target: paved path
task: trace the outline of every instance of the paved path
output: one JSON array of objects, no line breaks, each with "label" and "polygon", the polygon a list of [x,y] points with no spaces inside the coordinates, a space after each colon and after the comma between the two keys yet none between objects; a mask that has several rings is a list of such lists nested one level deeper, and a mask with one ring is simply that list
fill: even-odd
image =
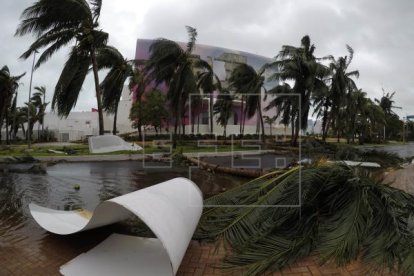
[{"label": "paved path", "polygon": [[409,193],[414,194],[414,182],[413,184],[414,176],[414,164],[409,164],[406,168],[394,171],[388,172],[387,172],[385,177],[384,179],[385,183],[390,182],[392,186],[403,190]]},{"label": "paved path", "polygon": [[[109,227],[103,228],[79,234],[64,237],[55,235],[50,235],[47,239],[43,239],[41,243],[38,247],[27,247],[8,245],[0,243],[0,275],[25,276],[48,276],[59,275],[59,267],[78,255],[92,248],[108,236],[114,230]],[[223,275],[236,276],[243,275],[243,270],[228,272],[217,268],[226,252],[221,246],[217,248],[215,244],[201,244],[195,241],[191,242],[177,274],[179,276],[214,276]],[[361,276],[368,275],[364,270],[360,262],[354,262],[344,268],[338,268],[334,265],[329,265],[319,266],[315,258],[309,257],[288,266],[280,272],[266,273],[266,276],[326,276],[330,275]],[[399,274],[379,273],[373,275],[395,276]],[[24,240],[13,241],[19,243],[25,243]],[[79,239],[82,239],[83,243],[80,246]]]}]

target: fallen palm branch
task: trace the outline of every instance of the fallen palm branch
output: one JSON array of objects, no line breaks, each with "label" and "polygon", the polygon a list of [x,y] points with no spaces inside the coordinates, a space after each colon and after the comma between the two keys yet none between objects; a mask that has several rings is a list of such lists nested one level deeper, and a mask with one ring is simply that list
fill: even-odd
[{"label": "fallen palm branch", "polygon": [[357,170],[342,165],[324,164],[306,168],[294,168],[282,174],[270,173],[236,188],[210,198],[205,201],[205,209],[196,234],[196,239],[212,241],[222,240],[232,253],[224,258],[223,268],[244,268],[247,275],[257,275],[269,270],[277,271],[289,264],[312,254],[318,255],[322,263],[334,261],[340,267],[358,259],[365,263],[369,269],[396,269],[409,275],[414,275],[414,235],[410,228],[411,221],[414,214],[414,196],[370,178],[363,170]]}]

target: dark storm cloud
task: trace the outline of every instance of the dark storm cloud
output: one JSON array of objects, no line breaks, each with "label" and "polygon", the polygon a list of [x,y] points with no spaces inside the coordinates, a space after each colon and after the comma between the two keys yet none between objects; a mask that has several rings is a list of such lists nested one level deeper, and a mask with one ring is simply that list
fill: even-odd
[{"label": "dark storm cloud", "polygon": [[[147,1],[123,0],[113,1],[105,0],[102,5],[101,26],[110,33],[110,43],[118,48],[129,58],[133,58],[136,39],[163,37],[176,40],[186,41],[187,37],[184,26],[188,25],[198,28],[198,43],[214,45],[246,51],[271,57],[276,55],[283,44],[298,45],[302,36],[308,33],[316,47],[317,56],[333,55],[338,56],[347,54],[345,44],[349,44],[356,51],[351,69],[359,69],[360,76],[356,83],[373,98],[382,96],[382,87],[387,91],[397,91],[395,98],[397,104],[405,108],[399,114],[414,113],[414,80],[410,65],[414,63],[412,51],[414,44],[414,1],[365,0],[335,0],[331,1],[319,0],[261,0],[257,1],[245,0],[169,0]],[[13,37],[21,12],[31,1],[21,1],[5,0],[0,18],[2,29],[0,36],[1,65],[7,63],[15,74],[30,70],[30,61],[17,61],[17,57],[30,45],[32,37],[17,38]],[[46,84],[50,93],[50,97],[68,51],[62,51],[58,56],[54,57],[37,71],[34,79],[35,84]],[[89,110],[95,103],[91,76],[89,76],[84,88],[82,100],[77,104],[77,109]],[[21,92],[27,96],[28,84],[27,75]]]}]

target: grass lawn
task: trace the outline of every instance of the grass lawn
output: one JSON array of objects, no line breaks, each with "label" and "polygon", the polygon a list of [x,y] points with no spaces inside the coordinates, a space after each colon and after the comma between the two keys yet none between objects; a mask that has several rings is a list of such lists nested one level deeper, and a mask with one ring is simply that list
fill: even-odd
[{"label": "grass lawn", "polygon": [[[5,145],[0,147],[0,156],[28,156],[26,155],[35,156],[67,156],[67,154],[50,152],[50,150],[59,151],[64,152],[67,148],[76,151],[76,155],[107,155],[130,154],[139,154],[168,153],[173,151],[171,147],[168,145],[161,147],[148,143],[146,143],[144,147],[144,151],[119,151],[110,153],[92,154],[89,152],[89,148],[87,144],[81,144],[63,147],[64,146],[50,146],[46,147],[33,144],[31,149],[27,149],[27,145],[11,145],[7,146]],[[177,146],[177,150],[184,153],[203,152],[212,152],[216,151],[216,146],[202,146],[198,147],[197,145],[181,145]],[[241,147],[238,143],[232,146],[230,145],[217,145],[217,151],[220,152],[240,151],[257,150],[257,147]]]}]

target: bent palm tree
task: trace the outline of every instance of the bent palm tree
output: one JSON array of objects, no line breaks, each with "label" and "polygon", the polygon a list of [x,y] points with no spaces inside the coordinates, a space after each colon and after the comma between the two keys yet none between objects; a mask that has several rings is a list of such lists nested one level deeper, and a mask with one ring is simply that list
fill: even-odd
[{"label": "bent palm tree", "polygon": [[108,34],[99,29],[99,18],[102,4],[102,0],[64,0],[57,1],[53,0],[39,0],[32,5],[24,10],[21,16],[22,20],[15,34],[21,36],[31,33],[35,35],[37,39],[21,57],[26,59],[36,51],[43,48],[46,48],[39,58],[35,66],[37,68],[46,61],[57,51],[71,42],[76,41],[76,45],[72,48],[56,86],[52,102],[52,109],[57,109],[59,116],[68,116],[73,107],[75,106],[84,81],[88,72],[89,66],[92,65],[94,77],[99,121],[99,134],[104,135],[103,114],[99,84],[98,69],[96,59],[96,49],[106,45],[108,38]]},{"label": "bent palm tree", "polygon": [[35,102],[35,106],[37,106],[39,115],[39,122],[42,126],[42,134],[44,131],[44,120],[45,112],[46,108],[49,103],[46,103],[45,99],[46,95],[46,87],[44,86],[38,87],[40,86],[36,86],[35,88],[34,86],[35,93],[34,93],[31,101],[32,103]]},{"label": "bent palm tree", "polygon": [[213,92],[217,90],[221,91],[222,87],[221,86],[221,82],[217,75],[214,72],[212,66],[212,59],[211,64],[205,61],[200,59],[195,63],[195,67],[203,69],[197,76],[197,87],[202,89],[204,93],[209,95],[209,103],[210,101],[209,107],[210,129],[210,134],[213,134]]},{"label": "bent palm tree", "polygon": [[216,122],[222,126],[223,126],[224,130],[223,134],[226,139],[226,130],[228,122],[233,112],[233,98],[227,90],[222,90],[218,96],[216,101],[213,107],[213,111],[214,115],[218,115],[216,121]]},{"label": "bent palm tree", "polygon": [[[7,111],[11,105],[14,93],[16,92],[19,86],[18,81],[26,74],[24,73],[18,76],[12,76],[8,67],[7,66],[3,66],[0,71],[0,129],[2,128],[3,122],[7,114]],[[1,132],[0,134],[0,142],[1,140]]]},{"label": "bent palm tree", "polygon": [[274,97],[265,108],[265,112],[275,107],[276,113],[275,117],[277,118],[281,117],[280,123],[286,127],[291,123],[291,131],[292,143],[295,136],[295,121],[300,120],[299,115],[299,97],[294,91],[289,84],[285,83],[272,88],[266,93]]},{"label": "bent palm tree", "polygon": [[195,45],[197,34],[196,29],[187,26],[187,31],[189,36],[189,40],[187,44],[186,49],[182,49],[180,45],[173,41],[161,38],[155,41],[150,48],[150,56],[146,68],[150,79],[154,80],[156,84],[166,83],[168,87],[167,98],[171,108],[172,114],[175,119],[174,123],[173,148],[176,148],[177,142],[177,130],[179,123],[182,124],[182,118],[185,111],[185,105],[188,99],[189,94],[197,91],[196,78],[193,72],[194,58],[192,54]]},{"label": "bent palm tree", "polygon": [[98,69],[109,69],[108,73],[100,85],[100,87],[102,94],[102,105],[105,111],[114,115],[113,129],[112,133],[116,136],[117,130],[116,126],[117,122],[118,107],[124,85],[127,79],[133,75],[133,60],[128,60],[122,56],[122,54],[114,47],[110,46],[106,46],[97,49],[96,57]]},{"label": "bent palm tree", "polygon": [[[244,115],[243,118],[247,117],[249,119],[253,117],[257,112],[259,117],[262,133],[262,139],[265,139],[264,126],[261,104],[261,92],[264,85],[264,79],[263,75],[264,71],[263,67],[258,73],[252,66],[245,64],[240,64],[233,70],[229,79],[230,85],[230,89],[234,89],[236,93],[240,94],[246,98],[246,105],[243,111]],[[243,124],[245,123],[243,119]]]}]

